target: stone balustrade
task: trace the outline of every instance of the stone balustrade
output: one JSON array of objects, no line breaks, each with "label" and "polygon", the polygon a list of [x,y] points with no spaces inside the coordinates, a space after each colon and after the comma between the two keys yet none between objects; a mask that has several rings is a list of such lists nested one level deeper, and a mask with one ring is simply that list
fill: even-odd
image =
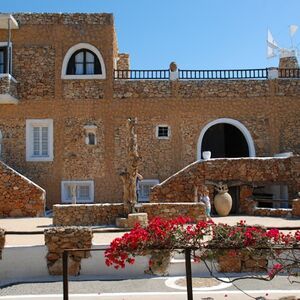
[{"label": "stone balustrade", "polygon": [[[84,249],[91,248],[92,244],[93,233],[91,228],[77,227],[57,227],[53,228],[44,230],[45,240],[45,244],[48,248],[47,259],[47,264],[48,270],[50,275],[62,275],[62,261],[63,251],[66,249]],[[91,255],[89,251],[75,251],[69,253],[68,263],[69,271],[68,269],[70,275],[79,275],[81,266],[81,258],[87,258]]]}]

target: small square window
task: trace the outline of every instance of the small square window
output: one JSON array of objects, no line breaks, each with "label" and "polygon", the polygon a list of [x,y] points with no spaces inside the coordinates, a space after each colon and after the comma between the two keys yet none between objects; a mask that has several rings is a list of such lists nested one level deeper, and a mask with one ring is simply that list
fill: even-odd
[{"label": "small square window", "polygon": [[167,125],[158,125],[156,128],[156,137],[159,139],[169,139],[170,135],[170,127]]},{"label": "small square window", "polygon": [[94,182],[92,181],[62,181],[61,186],[61,199],[62,203],[71,203],[73,202],[73,198],[75,198],[77,204],[78,203],[90,203],[94,202]]}]

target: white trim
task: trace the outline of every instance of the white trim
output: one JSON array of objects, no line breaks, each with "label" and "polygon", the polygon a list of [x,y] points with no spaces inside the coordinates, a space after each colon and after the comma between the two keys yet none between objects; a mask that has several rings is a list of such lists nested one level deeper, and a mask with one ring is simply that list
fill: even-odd
[{"label": "white trim", "polygon": [[[105,79],[106,77],[106,72],[104,60],[99,50],[94,46],[90,44],[86,43],[80,43],[71,47],[67,52],[64,58],[62,66],[61,75],[61,79]],[[66,75],[68,63],[71,57],[76,51],[82,49],[87,49],[91,51],[96,55],[99,60],[101,66],[102,74],[84,75]]]},{"label": "white trim", "polygon": [[[171,135],[171,127],[169,125],[165,124],[160,124],[156,126],[155,134],[157,139],[170,139]],[[167,127],[168,129],[168,136],[160,136],[158,135],[159,131],[159,127]]]},{"label": "white trim", "polygon": [[245,138],[248,146],[249,153],[249,157],[255,157],[256,155],[254,143],[250,133],[246,127],[240,122],[236,120],[228,118],[220,118],[206,124],[201,131],[197,144],[197,160],[201,160],[202,143],[204,135],[209,128],[217,124],[221,124],[223,123],[232,125],[239,129],[241,131]]},{"label": "white trim", "polygon": [[19,102],[19,100],[7,93],[5,94],[0,94],[0,104],[18,104]]},{"label": "white trim", "polygon": [[68,200],[67,197],[67,192],[66,187],[69,185],[74,184],[77,186],[84,185],[88,185],[90,190],[90,200],[78,200],[77,198],[76,202],[77,204],[92,203],[94,202],[94,181],[92,180],[82,180],[80,181],[76,180],[74,181],[71,180],[67,181],[61,181],[61,203],[72,203],[72,200]]},{"label": "white trim", "polygon": [[[10,64],[10,69],[13,70],[13,64],[12,55],[13,57],[12,52],[13,54],[12,42],[9,43],[10,52],[11,52],[9,64]],[[8,46],[8,42],[7,41],[5,42],[0,42],[0,47],[6,47]],[[0,73],[1,74],[5,74],[3,75],[7,74],[11,76],[13,78],[9,73]],[[6,66],[6,70],[8,67],[9,66]]]},{"label": "white trim", "polygon": [[139,195],[138,200],[139,203],[148,202],[149,202],[149,197],[141,197],[141,190],[143,185],[151,185],[151,187],[155,186],[155,185],[159,184],[159,180],[157,179],[144,179],[140,181],[139,180],[138,185],[139,185],[138,190]]},{"label": "white trim", "polygon": [[15,83],[19,83],[18,82],[11,74],[7,73],[0,73],[0,78],[8,77],[10,81],[11,80],[15,82]]},{"label": "white trim", "polygon": [[[30,119],[26,120],[26,161],[53,161],[53,120],[51,119]],[[33,143],[32,130],[34,125],[39,126],[47,126],[48,128],[48,156],[35,156],[32,154],[33,148]]]}]

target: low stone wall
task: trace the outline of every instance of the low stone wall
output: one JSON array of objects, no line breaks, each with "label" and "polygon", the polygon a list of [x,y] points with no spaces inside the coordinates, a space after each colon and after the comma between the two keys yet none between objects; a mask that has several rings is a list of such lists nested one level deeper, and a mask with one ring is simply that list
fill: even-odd
[{"label": "low stone wall", "polygon": [[169,219],[178,217],[179,216],[189,217],[196,221],[203,220],[206,218],[205,211],[205,205],[202,203],[145,203],[140,207],[138,209],[139,212],[143,212],[148,214],[148,219],[150,220],[154,217],[160,217]]},{"label": "low stone wall", "polygon": [[[81,226],[104,225],[113,225],[116,223],[116,219],[125,216],[123,203],[105,203],[103,204],[97,204],[55,205],[53,207],[53,225],[58,226]],[[148,219],[158,216],[164,218],[175,218],[179,216],[184,216],[189,217],[194,220],[201,220],[205,219],[205,207],[203,203],[143,203],[136,208],[139,213],[148,213]]]},{"label": "low stone wall", "polygon": [[234,273],[249,272],[260,272],[265,271],[268,264],[268,260],[265,256],[260,254],[258,255],[250,255],[245,251],[237,251],[235,255],[230,254],[228,251],[225,251],[223,255],[219,256],[217,260],[218,262],[218,269],[220,272],[229,273],[236,272]]},{"label": "low stone wall", "polygon": [[[153,188],[150,195],[150,202],[176,202],[180,199],[181,202],[194,202],[194,192],[195,186],[207,185],[213,192],[213,187],[212,183],[217,183],[221,181],[225,183],[239,185],[239,186],[266,183],[279,183],[287,185],[291,197],[295,197],[300,188],[300,156],[294,156],[286,158],[238,158],[212,159],[205,161],[196,161],[175,174]],[[241,207],[244,204],[240,203]]]},{"label": "low stone wall", "polygon": [[57,205],[59,204],[53,206],[53,225],[58,226],[81,226],[104,225],[110,225],[114,224],[117,217],[124,216],[124,207],[123,203],[105,203],[103,204],[95,204]]},{"label": "low stone wall", "polygon": [[2,162],[0,160],[0,217],[36,217],[43,216],[45,207],[45,197],[46,191],[31,181]]},{"label": "low stone wall", "polygon": [[292,215],[296,217],[299,217],[300,215],[300,198],[296,198],[298,199],[294,199],[292,203]]},{"label": "low stone wall", "polygon": [[1,228],[0,229],[0,261],[2,258],[2,251],[5,245],[5,230]]},{"label": "low stone wall", "polygon": [[[80,249],[91,248],[93,235],[91,228],[75,227],[58,227],[54,228],[44,230],[45,240],[45,244],[48,248],[47,260],[47,264],[48,270],[50,275],[62,275],[62,257],[64,249],[73,249],[71,248]],[[87,258],[91,255],[89,251],[76,251],[69,253],[69,258],[68,262],[69,270],[68,270],[70,275],[79,275],[81,267],[81,258]]]},{"label": "low stone wall", "polygon": [[290,217],[292,214],[292,209],[276,208],[258,208],[256,207],[253,211],[251,215],[260,216],[280,217]]}]

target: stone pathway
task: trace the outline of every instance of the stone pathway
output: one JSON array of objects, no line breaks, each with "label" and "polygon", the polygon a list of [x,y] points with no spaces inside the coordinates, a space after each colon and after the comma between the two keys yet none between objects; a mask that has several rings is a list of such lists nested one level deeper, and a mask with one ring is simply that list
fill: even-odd
[{"label": "stone pathway", "polygon": [[[20,234],[6,234],[6,246],[27,245],[44,245],[44,237],[43,230],[52,226],[52,218],[48,217],[42,217],[40,218],[12,218],[0,219],[0,228],[4,228],[7,232],[14,232]],[[213,221],[217,223],[226,223],[230,225],[234,225],[241,220],[246,220],[247,224],[252,225],[262,225],[268,227],[276,227],[283,230],[293,230],[300,229],[300,218],[263,217],[257,216],[244,216],[212,217]],[[102,226],[93,226],[94,232],[93,244],[100,244],[105,245],[110,243],[115,238],[123,235],[125,231],[114,232],[118,229],[114,227]],[[26,235],[20,233],[28,233]]]}]

